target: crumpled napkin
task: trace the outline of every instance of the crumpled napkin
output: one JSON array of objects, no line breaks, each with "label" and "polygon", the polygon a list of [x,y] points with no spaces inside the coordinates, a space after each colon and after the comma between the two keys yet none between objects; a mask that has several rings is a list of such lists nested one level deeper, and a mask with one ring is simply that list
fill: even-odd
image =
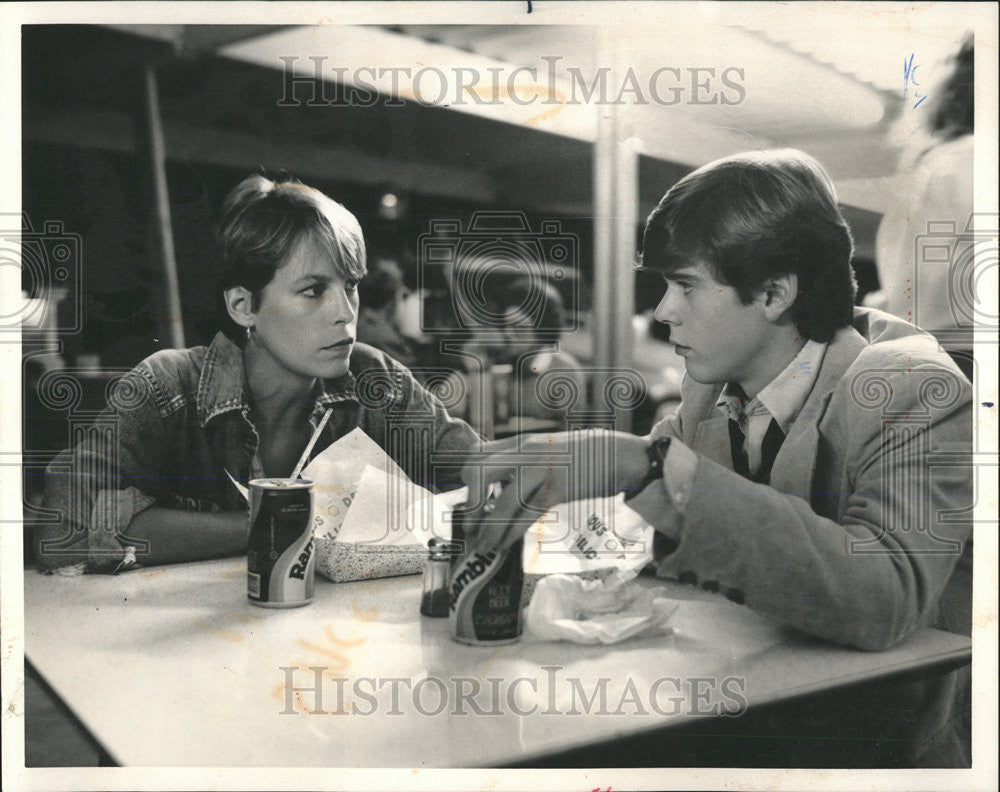
[{"label": "crumpled napkin", "polygon": [[587,644],[613,644],[630,638],[669,634],[673,629],[667,624],[681,603],[663,596],[660,590],[643,588],[629,574],[617,572],[606,580],[586,580],[574,575],[550,575],[540,580],[525,613],[525,628],[530,635],[539,640],[564,641]]}]

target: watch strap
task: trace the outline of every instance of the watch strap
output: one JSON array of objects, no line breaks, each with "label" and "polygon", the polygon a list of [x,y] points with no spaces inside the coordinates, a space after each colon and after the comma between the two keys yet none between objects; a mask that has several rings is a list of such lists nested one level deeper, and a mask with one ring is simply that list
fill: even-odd
[{"label": "watch strap", "polygon": [[650,440],[646,450],[649,465],[646,474],[642,481],[625,499],[627,501],[636,496],[654,482],[662,478],[664,462],[671,443],[671,438],[667,437]]}]

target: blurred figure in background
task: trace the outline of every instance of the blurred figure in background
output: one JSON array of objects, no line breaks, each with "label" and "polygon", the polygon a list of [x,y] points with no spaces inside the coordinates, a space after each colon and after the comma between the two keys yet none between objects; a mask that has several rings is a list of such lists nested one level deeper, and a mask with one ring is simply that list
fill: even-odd
[{"label": "blurred figure in background", "polygon": [[[884,214],[876,239],[876,262],[880,283],[880,290],[867,296],[864,303],[887,311],[934,334],[971,381],[973,368],[972,354],[973,306],[960,295],[975,291],[959,288],[964,274],[955,269],[971,252],[971,223],[973,215],[974,50],[972,33],[967,33],[957,54],[948,59],[949,73],[933,87],[930,75],[919,77],[914,93],[908,98],[897,132],[908,137],[899,167],[900,180],[894,191],[895,199]],[[921,107],[921,94],[928,96]],[[972,276],[970,260],[968,278]]]},{"label": "blurred figure in background", "polygon": [[[565,413],[542,395],[547,389],[539,379],[548,372],[560,376],[561,386],[569,386],[577,394],[575,403],[578,407],[587,404],[586,380],[581,363],[572,355],[559,349],[558,341],[567,325],[563,301],[557,289],[543,279],[521,275],[490,294],[489,318],[484,315],[481,326],[472,328],[470,337],[462,344],[462,370],[457,370],[438,388],[438,394],[452,415],[465,415],[472,424],[491,424],[478,427],[490,434],[495,424],[500,435],[523,429],[511,423],[517,417],[533,418],[552,422],[552,429],[563,428]],[[490,412],[489,416],[479,415],[481,404]]]},{"label": "blurred figure in background", "polygon": [[[969,380],[973,380],[973,307],[957,290],[964,276],[971,278],[972,230],[974,203],[974,43],[971,31],[965,36],[958,52],[947,60],[948,72],[935,86],[928,85],[925,109],[924,127],[914,132],[906,124],[898,130],[910,136],[899,167],[903,178],[894,194],[897,201],[887,209],[879,228],[876,243],[876,258],[881,290],[865,299],[867,305],[882,308],[933,334]],[[942,600],[942,608],[956,615],[945,628],[968,634],[971,623],[973,541],[970,537]],[[957,270],[967,261],[968,273]],[[920,100],[916,95],[906,109]],[[974,295],[974,287],[961,290]]]},{"label": "blurred figure in background", "polygon": [[417,366],[418,358],[414,345],[401,331],[397,322],[399,306],[404,287],[401,277],[392,267],[382,266],[380,261],[359,284],[360,306],[357,329],[357,339],[385,352],[409,368]]},{"label": "blurred figure in background", "polygon": [[[517,386],[514,392],[512,411],[524,416],[561,420],[565,417],[539,397],[539,378],[549,371],[559,371],[570,378],[579,397],[577,404],[581,407],[586,401],[586,382],[580,362],[571,354],[559,349],[559,340],[567,325],[563,302],[557,289],[546,281],[539,281],[524,277],[513,281],[503,293],[504,336],[507,342],[498,351],[498,362],[512,365]],[[540,300],[540,310],[532,312],[531,307]]]}]

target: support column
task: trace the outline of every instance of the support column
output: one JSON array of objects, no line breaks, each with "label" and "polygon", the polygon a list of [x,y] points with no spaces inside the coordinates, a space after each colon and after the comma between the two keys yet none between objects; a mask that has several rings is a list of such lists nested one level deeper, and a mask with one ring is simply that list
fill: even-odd
[{"label": "support column", "polygon": [[164,276],[166,317],[161,322],[173,348],[185,348],[182,307],[179,290],[179,280],[174,245],[167,179],[165,169],[166,155],[155,68],[154,63],[147,63],[145,67],[144,98],[146,145],[150,161],[157,234]]},{"label": "support column", "polygon": [[[633,139],[625,139],[622,106],[609,103],[598,104],[598,131],[594,149],[594,256],[593,331],[595,372],[593,376],[594,408],[605,407],[605,389],[613,376],[613,370],[630,369],[632,365],[632,318],[634,311],[634,274],[632,266],[635,257],[638,216],[638,147]],[[610,84],[616,86],[617,64],[615,35],[613,31],[603,31],[598,46],[598,65],[612,65]],[[631,429],[631,414],[626,410],[616,410],[616,428],[625,432]]]}]

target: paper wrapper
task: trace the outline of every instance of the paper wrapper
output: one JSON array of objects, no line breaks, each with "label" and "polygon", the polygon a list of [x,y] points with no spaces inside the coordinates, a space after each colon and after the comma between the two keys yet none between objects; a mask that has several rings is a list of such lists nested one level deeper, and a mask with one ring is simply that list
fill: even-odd
[{"label": "paper wrapper", "polygon": [[634,577],[652,558],[653,528],[624,504],[624,493],[614,497],[558,505],[537,520],[525,535],[524,567],[527,575],[565,574],[617,570],[630,571]]},{"label": "paper wrapper", "polygon": [[626,579],[627,573],[619,569],[603,580],[585,580],[578,576],[554,575],[543,578],[537,585],[535,594],[525,612],[525,641],[565,641],[589,644],[611,644],[629,639],[658,635],[671,635],[672,645],[664,649],[666,658],[669,651],[688,653],[724,647],[732,661],[764,652],[788,639],[789,630],[774,619],[717,597],[705,600],[670,597],[664,588],[647,588],[635,580]]},{"label": "paper wrapper", "polygon": [[[636,575],[652,558],[653,528],[624,504],[624,495],[618,497],[559,505],[542,516],[525,534],[524,568],[526,575],[593,573],[606,573],[616,570],[629,570]],[[428,496],[411,504],[407,522],[414,540],[426,545],[431,537],[451,539],[451,513],[456,505],[464,503],[467,497],[467,487],[457,490]]]},{"label": "paper wrapper", "polygon": [[680,603],[664,597],[656,590],[643,588],[634,580],[628,581],[616,574],[605,580],[586,580],[572,575],[551,575],[539,581],[525,613],[525,629],[535,640],[552,641],[566,641],[588,644],[613,644],[630,638],[668,634],[673,630],[669,623]]},{"label": "paper wrapper", "polygon": [[[334,583],[422,572],[429,538],[451,539],[451,511],[466,500],[467,489],[435,495],[410,481],[404,471],[364,432],[357,428],[327,448],[311,462],[302,475],[314,482],[316,570]],[[602,579],[617,569],[636,574],[651,558],[652,528],[625,505],[623,495],[616,497],[558,505],[541,517],[525,535],[524,565],[526,581],[526,603],[539,577],[555,573],[574,574]]]},{"label": "paper wrapper", "polygon": [[[556,506],[540,518],[525,534],[523,562],[525,576],[522,606],[529,602],[539,581],[551,574],[570,574],[585,580],[603,581],[616,574],[622,579],[634,577],[652,558],[653,528],[624,504],[624,495]],[[466,501],[467,487],[456,491],[430,496],[410,506],[409,524],[412,535],[424,545],[433,537],[451,539],[451,513],[454,507]]]},{"label": "paper wrapper", "polygon": [[315,515],[314,522],[314,548],[317,572],[334,582],[341,582],[421,573],[426,552],[426,542],[416,538],[409,528],[408,519],[410,507],[414,502],[430,497],[429,491],[413,483],[392,459],[360,429],[356,429],[331,445],[309,463],[302,475],[314,482]]}]

